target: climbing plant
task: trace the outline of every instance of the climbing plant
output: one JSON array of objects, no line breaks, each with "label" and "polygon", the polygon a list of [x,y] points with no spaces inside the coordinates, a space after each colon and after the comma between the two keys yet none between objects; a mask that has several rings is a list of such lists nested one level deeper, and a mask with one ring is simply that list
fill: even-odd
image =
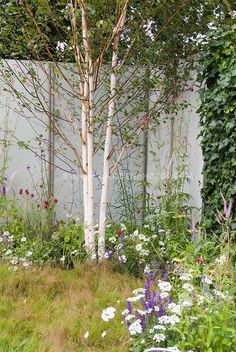
[{"label": "climbing plant", "polygon": [[[231,219],[231,228],[236,229],[236,140],[236,25],[232,24],[220,28],[210,33],[206,39],[207,43],[203,55],[201,56],[199,68],[199,81],[204,85],[200,90],[201,104],[199,111],[200,115],[201,137],[201,143],[203,152],[204,162],[203,176],[204,180],[202,193],[204,206],[203,211],[204,220],[207,226],[212,230],[217,232],[218,224],[217,214],[222,213],[227,220]],[[224,198],[228,202],[233,204],[231,214],[227,213],[227,205],[224,209]]]}]

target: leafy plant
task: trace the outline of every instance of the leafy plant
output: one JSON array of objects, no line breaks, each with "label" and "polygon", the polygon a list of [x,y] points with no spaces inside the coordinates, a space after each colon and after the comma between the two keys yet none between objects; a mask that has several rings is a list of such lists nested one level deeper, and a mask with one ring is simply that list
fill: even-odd
[{"label": "leafy plant", "polygon": [[[202,103],[199,109],[201,130],[200,134],[204,160],[204,167],[203,171],[204,179],[202,194],[204,206],[203,212],[205,225],[212,231],[219,231],[219,226],[216,220],[216,213],[223,208],[222,193],[227,201],[231,201],[235,200],[236,194],[236,185],[235,181],[236,167],[236,162],[235,158],[236,148],[235,142],[236,134],[236,68],[236,27],[234,25],[223,27],[210,33],[207,38],[207,44],[203,53],[200,59],[199,72],[199,81],[205,84],[200,91],[200,95]],[[236,218],[235,205],[232,206],[232,215],[231,228],[236,230]]]}]

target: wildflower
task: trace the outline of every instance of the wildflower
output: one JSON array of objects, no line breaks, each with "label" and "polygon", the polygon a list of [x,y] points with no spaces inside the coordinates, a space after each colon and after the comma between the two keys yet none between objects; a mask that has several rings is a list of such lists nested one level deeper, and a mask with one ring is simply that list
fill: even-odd
[{"label": "wildflower", "polygon": [[101,336],[103,339],[107,334],[106,330],[105,332],[104,330],[103,333],[102,332]]},{"label": "wildflower", "polygon": [[9,262],[13,265],[17,265],[18,263],[18,259],[19,258],[15,257]]},{"label": "wildflower", "polygon": [[159,241],[159,245],[162,246],[164,246],[165,245],[163,241]]},{"label": "wildflower", "polygon": [[156,325],[152,328],[155,330],[161,330],[165,331],[166,329],[166,327],[162,325]]},{"label": "wildflower", "polygon": [[169,325],[167,324],[174,325],[178,323],[179,323],[180,319],[177,315],[173,314],[175,315],[169,315],[171,316],[165,315],[161,316],[158,320],[160,324],[164,324]]},{"label": "wildflower", "polygon": [[159,287],[161,291],[168,292],[172,289],[172,287],[170,283],[166,281],[159,281],[158,286]]},{"label": "wildflower", "polygon": [[216,263],[221,266],[225,263],[226,263],[227,258],[226,257],[225,255],[221,255],[220,257],[215,260]]},{"label": "wildflower", "polygon": [[30,194],[28,189],[26,189],[25,192],[26,195],[29,195]]},{"label": "wildflower", "polygon": [[9,249],[8,249],[5,254],[5,255],[9,255],[13,252]]},{"label": "wildflower", "polygon": [[160,295],[161,299],[164,299],[169,297],[169,296],[168,292],[161,292]]},{"label": "wildflower", "polygon": [[204,262],[203,258],[201,257],[200,256],[197,260],[198,265],[199,264],[203,264]]},{"label": "wildflower", "polygon": [[188,300],[184,300],[182,303],[182,306],[185,307],[190,307],[194,304],[192,302]]},{"label": "wildflower", "polygon": [[90,332],[86,331],[83,336],[85,338],[83,339],[88,339],[89,335],[89,333]]},{"label": "wildflower", "polygon": [[182,281],[191,281],[192,277],[192,275],[188,273],[184,273],[180,275],[179,279]]},{"label": "wildflower", "polygon": [[123,236],[123,232],[121,230],[117,230],[116,233],[118,237],[122,237]]},{"label": "wildflower", "polygon": [[140,294],[144,294],[146,292],[145,288],[138,288],[132,291],[132,293],[136,295],[142,293]]},{"label": "wildflower", "polygon": [[3,236],[8,237],[10,234],[8,231],[4,231]]},{"label": "wildflower", "polygon": [[122,255],[118,257],[120,263],[123,264],[127,262],[126,256],[124,255]]},{"label": "wildflower", "polygon": [[60,259],[61,262],[65,262],[65,256],[62,256]]},{"label": "wildflower", "polygon": [[207,284],[210,285],[212,284],[212,278],[210,277],[204,277],[202,280],[202,282]]},{"label": "wildflower", "polygon": [[2,185],[2,195],[5,196],[6,194],[6,187],[4,183]]},{"label": "wildflower", "polygon": [[127,229],[128,228],[124,225],[126,224],[121,223],[120,225],[121,231],[126,231]]},{"label": "wildflower", "polygon": [[166,338],[166,336],[164,334],[160,333],[161,334],[156,334],[153,336],[153,340],[158,343],[165,340]]},{"label": "wildflower", "polygon": [[173,313],[180,315],[181,313],[181,306],[177,304],[173,303],[169,303],[171,304],[168,304],[167,308]]},{"label": "wildflower", "polygon": [[27,241],[26,237],[22,237],[21,240],[22,243]]},{"label": "wildflower", "polygon": [[23,189],[20,189],[19,192],[20,195],[24,194],[23,193]]},{"label": "wildflower", "polygon": [[139,319],[137,320],[131,324],[130,323],[129,330],[129,331],[132,336],[137,334],[141,334],[142,333],[142,329],[141,320]]},{"label": "wildflower", "polygon": [[116,241],[116,238],[114,236],[109,238],[109,243],[110,241],[113,245]]},{"label": "wildflower", "polygon": [[133,319],[134,318],[136,317],[132,314],[128,314],[125,318],[125,321],[128,321]]},{"label": "wildflower", "polygon": [[28,257],[32,256],[33,253],[31,251],[27,251],[26,253],[26,257]]},{"label": "wildflower", "polygon": [[138,236],[140,240],[142,240],[146,242],[148,241],[148,238],[143,234],[139,234],[139,236]]},{"label": "wildflower", "polygon": [[108,251],[106,252],[105,253],[104,258],[107,259],[111,259],[112,257],[112,251]]},{"label": "wildflower", "polygon": [[73,250],[71,253],[71,255],[75,255],[78,254],[78,250]]},{"label": "wildflower", "polygon": [[182,287],[189,292],[192,292],[194,289],[193,285],[189,284],[190,283],[185,283],[185,285],[184,283]]},{"label": "wildflower", "polygon": [[140,251],[142,248],[142,244],[137,244],[135,248],[136,248],[137,251]]},{"label": "wildflower", "polygon": [[109,308],[104,309],[101,315],[101,316],[104,321],[108,321],[114,318],[116,309],[112,307],[107,307]]}]

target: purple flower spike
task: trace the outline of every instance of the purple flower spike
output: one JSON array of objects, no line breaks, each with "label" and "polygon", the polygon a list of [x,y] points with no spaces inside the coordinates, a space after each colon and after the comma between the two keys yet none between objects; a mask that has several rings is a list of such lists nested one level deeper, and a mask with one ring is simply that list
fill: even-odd
[{"label": "purple flower spike", "polygon": [[4,195],[5,197],[6,193],[6,187],[4,183],[2,184],[2,188],[1,192],[2,190],[2,195]]},{"label": "purple flower spike", "polygon": [[127,301],[127,308],[130,315],[132,312],[132,305],[130,301]]}]

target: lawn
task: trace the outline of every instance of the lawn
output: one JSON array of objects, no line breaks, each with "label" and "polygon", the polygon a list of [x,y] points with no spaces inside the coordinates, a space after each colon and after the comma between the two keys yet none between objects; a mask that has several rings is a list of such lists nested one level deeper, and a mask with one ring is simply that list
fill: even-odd
[{"label": "lawn", "polygon": [[[108,306],[119,305],[120,309],[124,309],[124,297],[128,297],[132,290],[140,286],[140,281],[127,275],[116,273],[106,266],[82,265],[70,271],[65,271],[53,268],[35,269],[14,272],[9,270],[6,266],[0,266],[1,293],[0,308],[0,352],[80,352],[85,351],[98,352],[102,351],[123,352],[128,351],[129,338],[125,328],[121,323],[120,319],[115,319],[111,323],[101,320],[101,311]],[[89,336],[86,340],[83,334],[89,330]],[[107,335],[102,338],[101,334],[106,331]]]}]

